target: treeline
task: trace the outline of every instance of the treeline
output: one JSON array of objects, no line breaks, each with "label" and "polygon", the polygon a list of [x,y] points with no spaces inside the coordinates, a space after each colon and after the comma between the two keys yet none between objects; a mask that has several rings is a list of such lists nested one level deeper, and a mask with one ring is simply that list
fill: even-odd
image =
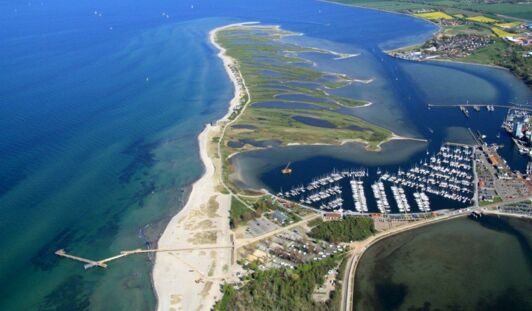
[{"label": "treeline", "polygon": [[320,261],[300,265],[293,269],[274,269],[263,271],[256,271],[252,273],[242,287],[237,290],[230,285],[224,285],[224,297],[216,304],[215,309],[220,311],[233,310],[277,310],[282,311],[305,310],[337,310],[337,305],[333,303],[339,300],[334,298],[336,292],[331,293],[332,298],[328,303],[317,303],[312,298],[312,294],[316,288],[324,282],[324,277],[329,270],[335,268],[344,255],[337,255],[335,256],[326,258]]},{"label": "treeline", "polygon": [[370,236],[375,233],[373,219],[366,217],[347,217],[339,221],[323,222],[313,227],[309,235],[313,238],[319,239],[334,243],[343,242],[348,242],[356,240],[362,240]]},{"label": "treeline", "polygon": [[466,58],[466,62],[471,59],[477,63],[479,58],[481,63],[488,63],[507,68],[515,75],[523,81],[530,87],[532,87],[532,57],[527,54],[532,51],[531,48],[509,43],[501,39],[498,39],[494,44],[479,50]]},{"label": "treeline", "polygon": [[525,56],[528,52],[532,51],[531,49],[516,45],[508,44],[507,48],[502,52],[502,54],[496,62],[499,65],[507,68],[513,73],[520,78],[530,87],[532,87],[532,56]]}]

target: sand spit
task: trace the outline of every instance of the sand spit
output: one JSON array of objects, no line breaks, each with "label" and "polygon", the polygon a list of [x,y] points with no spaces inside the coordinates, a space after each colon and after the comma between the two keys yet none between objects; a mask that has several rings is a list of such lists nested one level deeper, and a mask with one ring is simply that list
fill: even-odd
[{"label": "sand spit", "polygon": [[217,32],[226,28],[253,23],[242,23],[216,28],[210,32],[210,40],[213,45],[220,50],[218,55],[222,60],[227,72],[235,87],[235,94],[230,103],[229,109],[226,115],[214,125],[207,125],[198,138],[200,155],[206,171],[201,178],[195,182],[187,202],[183,209],[175,216],[170,221],[158,242],[158,249],[197,248],[193,250],[157,253],[153,273],[153,281],[158,300],[158,310],[210,310],[222,294],[220,290],[222,284],[231,278],[234,266],[233,261],[232,237],[229,225],[229,213],[231,201],[231,195],[219,192],[222,188],[221,179],[221,164],[218,155],[218,144],[212,141],[214,137],[219,137],[230,123],[224,123],[232,113],[246,93],[242,79],[236,69],[237,63],[225,54],[225,50],[215,42]]}]

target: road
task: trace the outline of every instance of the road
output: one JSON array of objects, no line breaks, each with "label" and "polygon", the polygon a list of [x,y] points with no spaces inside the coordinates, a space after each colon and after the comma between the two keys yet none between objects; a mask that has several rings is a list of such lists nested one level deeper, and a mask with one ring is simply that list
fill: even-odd
[{"label": "road", "polygon": [[[217,149],[218,157],[220,160],[220,183],[225,190],[234,198],[241,202],[245,206],[251,210],[255,211],[255,209],[233,192],[229,186],[225,182],[223,175],[224,165],[224,161],[222,151],[222,146],[227,128],[238,120],[242,115],[251,102],[251,97],[247,86],[239,69],[235,72],[231,68],[227,69],[229,77],[233,80],[233,81],[236,92],[237,92],[241,89],[246,93],[247,99],[245,103],[241,105],[241,109],[239,113],[235,117],[233,120],[229,120],[223,127],[220,134],[220,137],[217,144]],[[230,114],[235,110],[230,109],[227,115],[221,120],[222,122],[225,118],[229,119]],[[232,59],[233,66],[238,67],[239,65],[236,59]],[[229,65],[224,62],[224,67]],[[239,79],[234,75],[239,74]],[[238,92],[235,96],[240,95]],[[225,49],[223,53],[225,54]],[[229,58],[226,54],[225,56]],[[240,101],[240,98],[237,99]]]},{"label": "road", "polygon": [[352,296],[348,293],[353,293],[353,288],[354,280],[350,280],[349,278],[354,278],[354,269],[356,268],[357,260],[357,256],[353,250],[347,261],[344,272],[342,280],[343,280],[342,285],[341,309],[341,310],[345,310],[342,308],[352,308],[351,306],[352,302],[347,300]]},{"label": "road", "polygon": [[[528,196],[502,202],[489,204],[479,208],[475,207],[471,207],[434,218],[420,221],[412,223],[386,231],[381,232],[363,241],[358,241],[351,244],[352,251],[344,272],[342,288],[342,295],[340,309],[342,311],[349,311],[353,308],[352,304],[353,300],[354,279],[356,270],[359,260],[367,248],[379,241],[386,238],[399,233],[439,222],[461,217],[477,210],[481,211],[485,209],[487,210],[503,204],[509,204],[522,202],[532,199]],[[486,213],[499,214],[504,214],[496,211],[489,211]],[[522,215],[512,215],[510,216],[520,216]]]}]

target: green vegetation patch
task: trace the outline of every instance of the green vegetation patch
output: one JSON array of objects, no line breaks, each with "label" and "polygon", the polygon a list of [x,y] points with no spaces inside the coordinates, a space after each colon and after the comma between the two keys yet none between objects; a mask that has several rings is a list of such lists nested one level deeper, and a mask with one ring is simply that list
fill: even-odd
[{"label": "green vegetation patch", "polygon": [[[249,110],[241,117],[240,122],[254,124],[257,128],[250,130],[231,130],[226,133],[226,141],[251,140],[259,141],[264,140],[277,140],[283,143],[318,143],[331,144],[340,143],[345,140],[364,140],[374,147],[381,142],[390,136],[390,132],[356,117],[342,114],[327,110],[293,109],[295,110],[284,109],[254,108]],[[322,126],[306,124],[298,121],[293,117],[303,117],[315,119],[329,123],[331,128]]]},{"label": "green vegetation patch", "polygon": [[312,294],[315,288],[324,282],[324,277],[329,270],[337,267],[344,255],[336,255],[319,261],[297,266],[295,269],[275,269],[263,271],[256,271],[249,276],[242,287],[237,290],[233,287],[229,285],[224,285],[224,294],[221,300],[216,304],[215,309],[220,311],[231,310],[277,310],[281,311],[306,310],[332,310],[332,303],[338,299],[331,300],[327,303],[318,303],[313,301]]},{"label": "green vegetation patch", "polygon": [[314,238],[324,240],[333,243],[356,241],[363,240],[372,235],[376,232],[374,225],[373,219],[366,217],[347,217],[339,221],[321,222],[317,226],[313,227],[309,235]]},{"label": "green vegetation patch", "polygon": [[231,200],[230,217],[230,224],[231,228],[235,228],[240,225],[244,225],[249,221],[253,219],[261,217],[263,213],[270,211],[276,207],[271,201],[271,199],[267,197],[261,198],[256,201],[252,204],[252,208],[250,208],[245,205],[239,200],[233,196]]},{"label": "green vegetation patch", "polygon": [[496,203],[498,203],[502,202],[502,198],[500,196],[496,196],[492,201],[481,201],[479,202],[479,206],[484,206]]},{"label": "green vegetation patch", "polygon": [[368,0],[332,0],[340,3],[385,10],[404,12],[410,10],[425,10],[427,9],[440,10],[444,9],[448,13],[455,14],[451,11],[463,12],[471,16],[476,15],[481,15],[477,13],[483,13],[489,15],[503,15],[516,18],[532,20],[532,5],[523,1],[498,1],[501,3],[492,3],[495,1],[485,0],[470,1],[456,0],[396,0],[390,1]]},{"label": "green vegetation patch", "polygon": [[[368,142],[371,148],[376,148],[377,145],[391,136],[391,132],[355,117],[338,112],[340,108],[347,107],[351,108],[369,104],[365,101],[331,94],[329,90],[346,86],[354,82],[351,78],[344,74],[321,71],[301,55],[309,53],[322,53],[337,57],[334,53],[322,49],[304,47],[286,42],[283,37],[294,35],[277,27],[269,26],[246,25],[227,28],[217,33],[217,40],[226,50],[227,55],[237,60],[239,70],[242,75],[250,95],[250,102],[237,120],[225,131],[223,155],[228,155],[235,152],[267,147],[264,142],[274,142],[279,145],[286,145],[290,143],[313,144],[313,143],[338,144],[346,140],[362,140]],[[320,126],[320,122],[313,124],[296,121],[299,116],[316,119],[329,126]],[[265,103],[270,105],[266,107],[260,105]]]},{"label": "green vegetation patch", "polygon": [[[528,3],[502,0],[495,3],[490,0],[467,1],[449,0],[396,0],[390,1],[356,0],[332,0],[335,2],[371,8],[402,12],[427,19],[438,20],[448,19],[451,15],[457,19],[456,23],[441,23],[441,30],[437,36],[478,35],[488,37],[498,37],[499,39],[487,46],[479,49],[466,57],[452,58],[451,60],[501,66],[507,68],[530,87],[532,83],[532,56],[531,58],[532,48],[509,43],[503,40],[509,37],[523,36],[523,32],[517,29],[523,22],[514,20],[517,18],[531,20],[532,16],[532,5]],[[400,49],[405,51],[418,50],[418,46],[410,48]],[[444,18],[444,14],[449,16]]]},{"label": "green vegetation patch", "polygon": [[248,221],[255,218],[255,212],[251,209],[246,206],[239,200],[233,197],[232,197],[231,201],[230,216],[230,224],[231,228],[235,228],[242,224],[244,224]]},{"label": "green vegetation patch", "polygon": [[528,53],[532,51],[531,47],[526,47],[510,44],[499,38],[495,43],[476,51],[472,54],[464,58],[463,61],[484,64],[491,64],[507,68],[513,73],[524,81],[528,86],[532,86],[532,57],[528,56]]}]

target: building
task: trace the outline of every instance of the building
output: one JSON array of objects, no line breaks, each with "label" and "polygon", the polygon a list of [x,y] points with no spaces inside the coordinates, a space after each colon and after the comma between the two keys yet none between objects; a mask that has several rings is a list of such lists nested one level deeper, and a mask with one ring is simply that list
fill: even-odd
[{"label": "building", "polygon": [[340,220],[343,218],[343,214],[339,212],[327,212],[323,214],[322,217],[324,221],[333,221]]},{"label": "building", "polygon": [[497,167],[499,164],[499,162],[497,158],[494,154],[489,154],[488,157],[491,164],[495,167]]},{"label": "building", "polygon": [[521,138],[523,135],[522,130],[523,132],[523,123],[521,122],[515,122],[513,128],[514,136],[518,138]]}]

